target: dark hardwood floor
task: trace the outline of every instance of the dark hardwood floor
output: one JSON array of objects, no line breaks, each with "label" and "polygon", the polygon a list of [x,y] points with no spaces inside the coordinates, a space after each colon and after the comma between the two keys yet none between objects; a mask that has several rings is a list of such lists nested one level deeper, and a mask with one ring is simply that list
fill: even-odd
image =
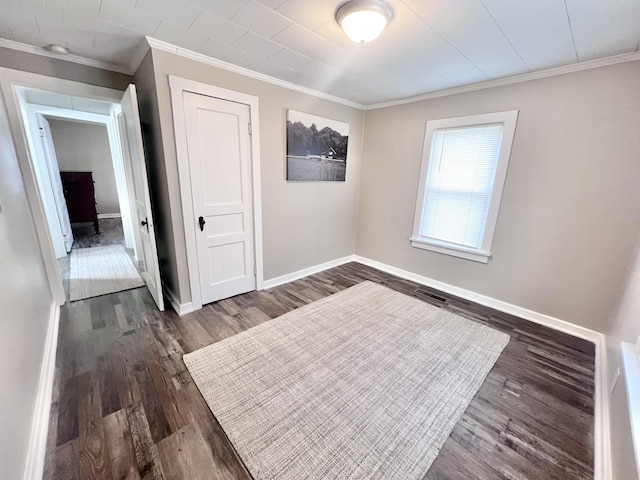
[{"label": "dark hardwood floor", "polygon": [[172,311],[157,312],[149,294],[142,288],[66,304],[62,309],[45,473],[45,479],[105,478],[114,479],[246,479],[250,478],[186,371],[181,356],[307,304],[368,279],[510,334],[511,340],[450,436],[424,479],[580,479],[593,477],[593,432],[594,348],[592,344],[355,263],[350,263],[267,291],[253,292],[218,302],[181,318]]}]

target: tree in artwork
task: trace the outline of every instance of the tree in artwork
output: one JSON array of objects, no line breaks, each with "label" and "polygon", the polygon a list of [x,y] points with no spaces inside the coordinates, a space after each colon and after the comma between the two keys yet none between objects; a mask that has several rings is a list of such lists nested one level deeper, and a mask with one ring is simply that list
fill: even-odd
[{"label": "tree in artwork", "polygon": [[343,122],[305,113],[289,110],[286,124],[287,136],[287,181],[345,181],[348,146],[348,135],[349,125]]},{"label": "tree in artwork", "polygon": [[348,135],[343,135],[327,126],[319,130],[314,122],[309,128],[299,121],[295,122],[287,121],[287,151],[288,155],[304,156],[305,155],[321,155],[325,152],[334,151],[333,158],[345,160],[347,155]]}]

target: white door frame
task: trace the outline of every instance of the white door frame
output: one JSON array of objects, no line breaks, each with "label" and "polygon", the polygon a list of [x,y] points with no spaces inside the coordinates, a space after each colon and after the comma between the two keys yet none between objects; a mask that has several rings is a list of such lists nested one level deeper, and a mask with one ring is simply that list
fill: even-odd
[{"label": "white door frame", "polygon": [[[62,235],[62,240],[65,250],[65,256],[71,251],[74,241],[73,233],[65,197],[64,196],[64,186],[61,179],[58,160],[49,122],[45,116],[36,111],[35,119],[40,135],[42,148],[42,159],[46,162],[47,170],[49,174],[49,182],[53,189],[53,198],[56,209],[58,224],[60,227]],[[30,125],[29,119],[24,120]]]},{"label": "white door frame", "polygon": [[169,82],[171,97],[181,199],[187,258],[191,295],[192,308],[196,310],[202,307],[200,284],[199,266],[197,252],[194,209],[192,196],[183,94],[188,92],[248,105],[250,109],[250,117],[252,132],[251,136],[253,208],[255,261],[256,273],[256,290],[262,290],[264,281],[263,276],[262,208],[261,199],[260,150],[259,125],[259,97],[207,84],[169,75]]},{"label": "white door frame", "polygon": [[28,146],[24,124],[21,119],[18,87],[26,87],[49,91],[66,95],[78,96],[119,103],[123,93],[117,90],[80,83],[37,74],[4,68],[0,68],[0,85],[4,98],[15,148],[25,187],[26,194],[32,214],[52,295],[57,306],[65,303],[65,293],[46,218],[34,171],[30,150]]},{"label": "white door frame", "polygon": [[121,147],[115,115],[101,114],[50,106],[46,106],[35,104],[26,104],[29,110],[36,113],[62,120],[74,120],[95,125],[102,125],[106,127],[116,185],[120,215],[122,220],[126,247],[133,250],[137,262],[140,250],[140,240],[131,218],[131,202],[130,198],[131,186],[128,181],[128,177],[125,171],[126,167]]},{"label": "white door frame", "polygon": [[38,185],[38,191],[41,197],[54,252],[57,258],[65,257],[68,253],[65,244],[63,228],[62,229],[57,197],[51,178],[50,165],[49,160],[46,155],[43,143],[46,139],[40,135],[37,116],[37,112],[33,110],[29,104],[21,103],[21,109],[30,151],[33,162],[33,167]]}]

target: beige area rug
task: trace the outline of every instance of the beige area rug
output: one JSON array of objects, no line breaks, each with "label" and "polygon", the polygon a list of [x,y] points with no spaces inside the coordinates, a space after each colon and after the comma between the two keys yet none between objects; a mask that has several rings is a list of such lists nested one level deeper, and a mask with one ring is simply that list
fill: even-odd
[{"label": "beige area rug", "polygon": [[110,245],[99,247],[83,248],[72,250],[70,261],[70,300],[74,301],[143,286],[144,283],[123,245]]},{"label": "beige area rug", "polygon": [[255,480],[350,479],[422,479],[456,424],[509,340],[507,335],[371,282],[365,282],[184,356],[184,360],[201,393]]}]

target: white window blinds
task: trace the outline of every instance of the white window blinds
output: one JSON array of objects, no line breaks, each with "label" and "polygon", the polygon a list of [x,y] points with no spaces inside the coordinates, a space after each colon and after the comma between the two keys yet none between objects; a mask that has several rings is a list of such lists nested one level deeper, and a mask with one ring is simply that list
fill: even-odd
[{"label": "white window blinds", "polygon": [[434,131],[431,146],[419,234],[420,237],[454,244],[478,250],[482,243],[503,135],[504,125],[500,123],[438,130]]}]

